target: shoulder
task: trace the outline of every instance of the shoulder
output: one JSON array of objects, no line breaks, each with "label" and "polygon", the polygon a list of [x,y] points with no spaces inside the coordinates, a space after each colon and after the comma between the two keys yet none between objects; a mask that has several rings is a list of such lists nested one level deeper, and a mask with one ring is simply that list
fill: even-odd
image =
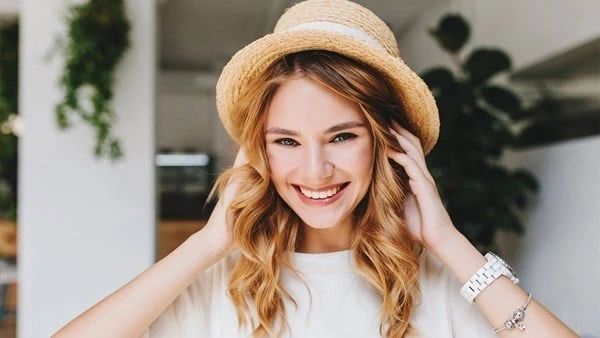
[{"label": "shoulder", "polygon": [[440,260],[435,257],[432,253],[424,249],[419,258],[419,289],[420,293],[418,299],[415,299],[414,312],[413,318],[418,326],[424,327],[431,326],[439,327],[440,332],[446,332],[451,329],[450,323],[451,305],[449,285],[450,273]]},{"label": "shoulder", "polygon": [[448,270],[440,260],[427,250],[424,248],[419,257],[419,281],[420,287],[426,289],[427,291],[436,290],[445,287],[446,284],[450,276]]},{"label": "shoulder", "polygon": [[188,287],[184,289],[175,302],[189,301],[195,303],[197,306],[205,308],[211,306],[211,303],[218,301],[224,297],[228,281],[232,270],[239,255],[236,251],[225,256],[215,263],[201,272]]},{"label": "shoulder", "polygon": [[231,253],[204,270],[193,280],[159,316],[146,330],[140,338],[192,337],[209,336],[213,329],[210,325],[214,319],[213,313],[221,308],[223,302],[226,298],[226,289],[230,273],[237,257],[236,253]]},{"label": "shoulder", "polygon": [[448,337],[463,337],[468,338],[493,337],[490,323],[480,310],[475,303],[470,303],[461,296],[460,292],[461,284],[447,267],[431,252],[424,250],[419,258],[419,277],[420,297],[415,303],[414,321],[417,327],[428,333],[423,336]]}]

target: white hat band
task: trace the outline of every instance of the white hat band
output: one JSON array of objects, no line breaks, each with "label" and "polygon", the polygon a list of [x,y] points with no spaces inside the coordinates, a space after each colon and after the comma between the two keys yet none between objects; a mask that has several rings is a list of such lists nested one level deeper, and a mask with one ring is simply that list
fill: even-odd
[{"label": "white hat band", "polygon": [[323,30],[331,32],[338,33],[348,36],[356,38],[364,42],[373,47],[378,48],[385,49],[379,42],[379,41],[363,31],[352,27],[337,23],[325,21],[316,21],[312,22],[308,22],[302,23],[288,28],[284,31],[307,30]]}]

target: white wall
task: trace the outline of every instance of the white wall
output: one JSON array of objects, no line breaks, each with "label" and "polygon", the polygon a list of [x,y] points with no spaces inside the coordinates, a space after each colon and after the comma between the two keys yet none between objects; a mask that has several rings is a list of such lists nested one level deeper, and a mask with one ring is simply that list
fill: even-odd
[{"label": "white wall", "polygon": [[541,191],[533,199],[523,216],[526,232],[523,237],[512,234],[501,234],[499,238],[503,253],[515,267],[521,278],[521,286],[528,290],[555,314],[581,333],[600,335],[600,323],[597,319],[600,296],[598,289],[600,282],[600,247],[597,242],[600,236],[600,136],[579,139],[519,152],[507,152],[502,160],[511,168],[520,167],[529,169],[539,180]]},{"label": "white wall", "polygon": [[80,124],[66,132],[58,131],[52,109],[61,97],[57,84],[63,61],[59,55],[49,62],[44,60],[58,35],[65,32],[63,19],[67,2],[62,0],[24,0],[21,5],[21,32],[20,107],[26,131],[19,145],[19,281],[18,338],[47,337],[84,310],[127,282],[155,261],[155,171],[154,167],[155,131],[155,1],[127,1],[127,8],[132,24],[131,39],[133,43],[119,67],[116,76],[114,108],[118,118],[115,133],[122,139],[126,158],[115,165],[106,160],[96,160],[92,153],[94,137],[91,129]]},{"label": "white wall", "polygon": [[214,156],[216,172],[220,172],[226,167],[231,166],[235,157],[236,147],[233,141],[227,134],[218,116],[216,105],[215,90],[218,74],[201,74],[190,72],[164,71],[160,73],[157,106],[157,148],[169,148],[177,151],[181,151],[186,148],[194,148],[201,152],[208,152]]},{"label": "white wall", "polygon": [[192,89],[162,89],[158,92],[157,119],[157,148],[162,148],[167,147],[177,151],[192,147],[197,149],[198,151],[207,152],[211,151],[212,139],[214,130],[213,125],[213,115],[216,114],[214,106],[215,102],[214,93],[208,94]]},{"label": "white wall", "polygon": [[[500,243],[508,260],[515,265],[524,287],[559,317],[581,333],[600,335],[600,323],[597,318],[600,295],[597,288],[600,283],[600,251],[597,242],[600,235],[600,135],[506,154],[504,160],[509,166],[529,168],[539,180],[542,190],[523,216],[527,232],[522,238],[512,235],[500,234]],[[450,60],[426,33],[426,28],[435,26],[442,15],[451,12],[459,12],[471,22],[472,36],[462,55],[464,59],[474,47],[490,47],[503,49],[511,56],[514,70],[528,66],[600,35],[600,28],[596,13],[600,13],[600,1],[590,0],[566,1],[557,0],[537,1],[507,0],[503,1],[450,0],[447,4],[429,7],[399,39],[400,51],[408,65],[418,72],[439,65],[451,66]]]},{"label": "white wall", "polygon": [[448,4],[431,6],[422,14],[398,40],[401,53],[407,64],[419,72],[438,64],[450,65],[448,57],[426,33],[427,28],[436,26],[440,17],[449,12],[459,12],[471,23],[471,38],[463,50],[463,56],[467,56],[473,47],[490,47],[503,49],[511,56],[514,70],[526,66],[565,49],[589,40],[600,35],[600,26],[597,13],[600,13],[600,1],[592,0],[575,0],[571,1],[555,0],[537,0],[533,1],[511,0],[497,1],[449,0]]},{"label": "white wall", "polygon": [[20,0],[0,0],[0,17],[4,17],[7,16],[11,17],[15,16],[15,18],[18,14],[20,5]]}]

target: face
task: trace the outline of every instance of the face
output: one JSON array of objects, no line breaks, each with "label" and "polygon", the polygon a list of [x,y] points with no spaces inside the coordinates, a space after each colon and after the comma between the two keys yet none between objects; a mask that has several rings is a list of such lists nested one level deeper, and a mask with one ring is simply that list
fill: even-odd
[{"label": "face", "polygon": [[326,88],[308,79],[294,79],[286,82],[278,88],[267,110],[265,129],[266,148],[271,171],[271,178],[276,190],[281,197],[308,226],[322,229],[350,223],[352,212],[367,192],[372,176],[372,138],[368,129],[366,120],[358,106]]}]

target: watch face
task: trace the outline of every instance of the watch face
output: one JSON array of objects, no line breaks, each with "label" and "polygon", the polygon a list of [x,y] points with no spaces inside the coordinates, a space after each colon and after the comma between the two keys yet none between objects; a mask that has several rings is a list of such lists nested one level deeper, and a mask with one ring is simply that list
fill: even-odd
[{"label": "watch face", "polygon": [[508,264],[501,258],[497,255],[493,253],[492,253],[498,261],[500,261],[510,272],[513,276],[515,276],[515,272],[509,264]]}]

